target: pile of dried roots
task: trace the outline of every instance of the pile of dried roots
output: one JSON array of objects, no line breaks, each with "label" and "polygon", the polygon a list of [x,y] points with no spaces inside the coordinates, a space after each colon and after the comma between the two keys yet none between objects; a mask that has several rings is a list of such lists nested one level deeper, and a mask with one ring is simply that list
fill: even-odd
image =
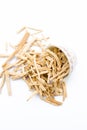
[{"label": "pile of dried roots", "polygon": [[[39,95],[41,99],[52,104],[56,105],[60,105],[63,103],[61,102],[56,100],[55,97],[56,96],[62,96],[64,101],[67,95],[65,82],[64,79],[69,73],[70,69],[69,63],[67,58],[63,52],[58,48],[54,46],[52,46],[46,47],[46,44],[43,44],[49,39],[40,34],[42,32],[39,30],[35,30],[35,33],[33,34],[32,35],[29,31],[30,27],[27,31],[26,28],[24,28],[20,31],[26,30],[24,35],[22,39],[19,44],[14,47],[14,52],[10,55],[6,57],[6,55],[0,55],[1,57],[5,57],[7,58],[5,62],[2,66],[2,70],[3,69],[0,75],[0,76],[2,79],[2,81],[0,85],[0,91],[3,87],[5,82],[6,82],[8,90],[8,94],[11,95],[11,92],[10,79],[16,80],[19,79],[23,79],[27,84],[30,90],[33,90],[33,94],[30,96],[28,100],[34,95],[37,94]],[[13,63],[11,62],[14,57],[15,59],[15,61]],[[40,36],[38,39],[38,35]],[[31,30],[33,30],[32,27]]]}]

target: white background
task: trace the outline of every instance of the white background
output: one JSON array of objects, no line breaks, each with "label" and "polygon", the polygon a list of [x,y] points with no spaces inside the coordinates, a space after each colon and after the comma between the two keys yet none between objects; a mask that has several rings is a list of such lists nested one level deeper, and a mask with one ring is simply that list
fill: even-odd
[{"label": "white background", "polygon": [[[23,81],[16,81],[12,82],[12,89],[13,95],[10,97],[8,96],[6,86],[4,86],[2,93],[0,96],[0,130],[20,130],[18,129],[25,130],[59,130],[77,130],[75,129],[83,130],[87,130],[87,78],[87,46],[86,48],[87,41],[87,5],[86,0],[12,0],[0,0],[0,50],[2,51],[4,48],[4,43],[14,40],[15,43],[14,35],[17,30],[24,26],[29,26],[38,28],[42,29],[47,32],[47,34],[55,40],[57,45],[60,44],[64,46],[70,48],[74,51],[77,58],[77,63],[74,69],[67,82],[67,86],[68,96],[66,100],[62,106],[58,107],[53,106],[40,100],[37,95],[28,102],[25,101],[30,94],[26,85]],[[0,61],[1,63],[1,58]]]}]

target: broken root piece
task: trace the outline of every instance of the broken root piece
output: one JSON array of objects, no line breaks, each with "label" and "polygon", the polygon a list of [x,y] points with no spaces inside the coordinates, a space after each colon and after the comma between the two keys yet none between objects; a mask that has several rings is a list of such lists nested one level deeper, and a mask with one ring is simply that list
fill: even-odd
[{"label": "broken root piece", "polygon": [[34,91],[31,95],[32,96],[28,96],[30,97],[26,100],[28,101],[33,97],[39,93],[36,91]]},{"label": "broken root piece", "polygon": [[10,83],[10,78],[8,72],[9,71],[5,71],[6,82],[7,86],[8,95],[11,96],[12,94]]},{"label": "broken root piece", "polygon": [[62,105],[62,102],[57,101],[53,98],[49,97],[44,100],[49,103],[57,106]]}]

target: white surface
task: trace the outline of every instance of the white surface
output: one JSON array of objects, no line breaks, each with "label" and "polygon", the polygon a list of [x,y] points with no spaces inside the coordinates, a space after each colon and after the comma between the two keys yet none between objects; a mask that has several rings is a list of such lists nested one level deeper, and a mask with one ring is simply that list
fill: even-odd
[{"label": "white surface", "polygon": [[32,99],[28,102],[25,101],[30,93],[27,88],[25,83],[21,81],[12,82],[12,88],[13,96],[9,97],[7,94],[6,85],[4,88],[0,97],[0,130],[20,130],[18,129],[25,130],[47,130],[45,129],[52,130],[75,130],[77,129],[82,130],[86,130],[87,128],[87,79],[86,81],[87,73],[87,57],[86,59],[87,51],[86,47],[87,41],[87,5],[86,0],[42,0],[44,1],[38,0],[13,0],[15,1],[9,0],[0,0],[0,50],[3,50],[3,46],[5,42],[13,41],[15,32],[23,26],[30,26],[42,29],[47,32],[48,36],[49,34],[55,42],[55,44],[60,44],[73,50],[74,50],[78,60],[77,64],[73,71],[73,72],[67,82],[67,86],[68,96],[64,104],[60,107],[56,107],[46,103],[40,100],[37,96]]}]

